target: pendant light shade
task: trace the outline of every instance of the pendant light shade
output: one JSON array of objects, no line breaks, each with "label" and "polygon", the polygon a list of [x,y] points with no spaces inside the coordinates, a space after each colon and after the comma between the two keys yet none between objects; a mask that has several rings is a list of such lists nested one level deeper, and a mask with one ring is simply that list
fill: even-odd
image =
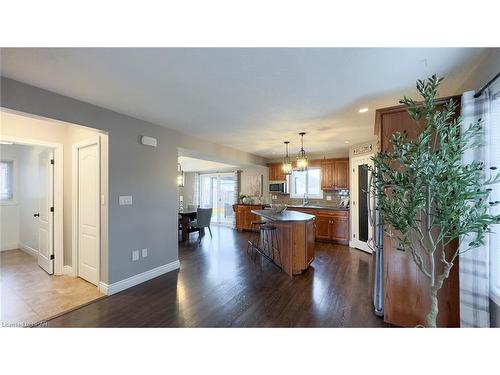
[{"label": "pendant light shade", "polygon": [[307,169],[308,163],[307,157],[304,149],[303,138],[306,133],[304,132],[299,133],[299,134],[301,137],[301,149],[298,156],[297,157],[297,168],[302,171]]},{"label": "pendant light shade", "polygon": [[180,163],[178,163],[177,178],[177,186],[180,187],[184,187],[184,173],[183,171]]},{"label": "pendant light shade", "polygon": [[293,167],[291,162],[289,158],[288,149],[289,141],[286,141],[284,142],[285,146],[285,155],[282,167],[282,170],[285,175],[290,175],[292,171]]}]

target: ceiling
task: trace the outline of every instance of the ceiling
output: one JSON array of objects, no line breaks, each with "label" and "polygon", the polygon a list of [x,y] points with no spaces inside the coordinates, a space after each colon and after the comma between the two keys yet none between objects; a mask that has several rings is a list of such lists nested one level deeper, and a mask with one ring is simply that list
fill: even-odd
[{"label": "ceiling", "polygon": [[232,169],[234,169],[238,166],[223,163],[206,160],[199,159],[183,156],[179,156],[178,161],[181,165],[183,172],[199,172],[218,171],[222,171]]},{"label": "ceiling", "polygon": [[[386,48],[248,48],[226,49],[222,48],[146,49],[121,48],[83,49],[72,48],[23,49],[1,49],[1,72],[4,76],[170,128],[211,141],[268,158],[274,158],[282,153],[284,140],[291,140],[290,153],[296,153],[299,148],[299,131],[306,131],[305,144],[306,151],[316,154],[347,151],[349,145],[373,139],[374,109],[397,104],[402,95],[415,95],[414,82],[436,73],[447,77],[441,91],[442,96],[455,94],[485,53],[486,49],[458,48],[414,48],[408,49]],[[367,113],[358,113],[359,108],[369,108]]]}]

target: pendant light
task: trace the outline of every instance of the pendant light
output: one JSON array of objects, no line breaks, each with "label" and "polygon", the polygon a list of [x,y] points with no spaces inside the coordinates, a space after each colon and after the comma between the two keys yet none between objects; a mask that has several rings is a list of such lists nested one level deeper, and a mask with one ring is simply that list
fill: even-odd
[{"label": "pendant light", "polygon": [[288,149],[289,141],[286,141],[284,142],[285,146],[285,155],[282,167],[282,170],[285,175],[290,175],[292,171],[293,167],[291,162],[289,158]]},{"label": "pendant light", "polygon": [[177,186],[180,187],[184,187],[184,173],[183,171],[180,163],[178,163],[177,174]]},{"label": "pendant light", "polygon": [[304,132],[299,133],[299,134],[301,137],[301,149],[298,156],[297,157],[297,168],[302,171],[307,169],[308,163],[307,157],[303,146],[303,138],[306,133]]}]

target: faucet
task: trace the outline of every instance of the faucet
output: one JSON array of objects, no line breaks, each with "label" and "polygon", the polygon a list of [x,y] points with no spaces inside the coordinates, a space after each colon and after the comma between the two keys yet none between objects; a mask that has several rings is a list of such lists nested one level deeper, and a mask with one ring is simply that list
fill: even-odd
[{"label": "faucet", "polygon": [[307,197],[307,193],[304,193],[303,200],[303,206],[309,205],[308,204],[309,202]]}]

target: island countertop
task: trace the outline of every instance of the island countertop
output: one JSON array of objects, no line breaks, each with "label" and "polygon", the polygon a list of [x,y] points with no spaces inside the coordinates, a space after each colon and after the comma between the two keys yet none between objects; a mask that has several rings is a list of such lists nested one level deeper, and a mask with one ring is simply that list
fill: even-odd
[{"label": "island countertop", "polygon": [[286,210],[280,213],[273,210],[252,210],[252,214],[253,213],[264,218],[272,221],[283,222],[306,222],[314,219],[315,215],[308,214],[296,211],[290,211]]}]

